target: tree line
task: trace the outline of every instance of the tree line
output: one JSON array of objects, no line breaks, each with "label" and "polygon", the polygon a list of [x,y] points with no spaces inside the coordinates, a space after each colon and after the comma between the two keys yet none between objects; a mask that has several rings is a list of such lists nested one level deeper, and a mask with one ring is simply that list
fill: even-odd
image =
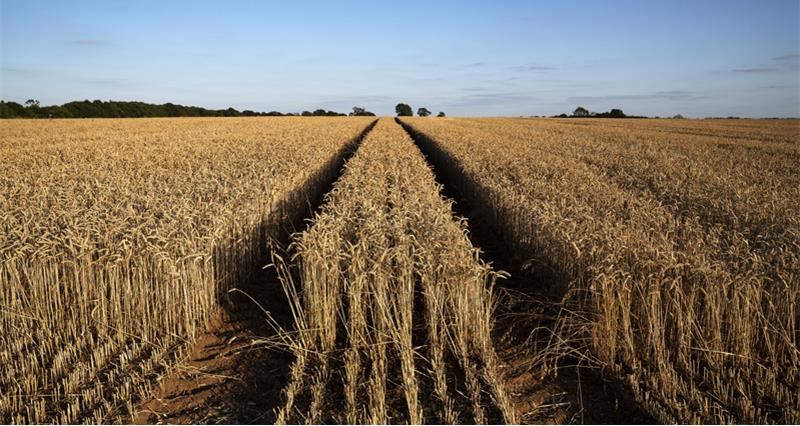
[{"label": "tree line", "polygon": [[[395,111],[398,116],[413,116],[413,110],[411,106],[405,103],[398,103],[395,108]],[[427,117],[431,115],[431,111],[424,107],[422,107],[417,110],[417,115],[421,117]],[[437,117],[445,117],[445,113],[440,111],[437,115]]]},{"label": "tree line", "polygon": [[37,100],[29,99],[24,105],[14,102],[0,101],[0,118],[125,118],[148,117],[236,117],[259,116],[372,116],[376,115],[362,107],[354,107],[352,113],[346,114],[328,110],[320,109],[298,113],[284,113],[276,111],[264,112],[257,112],[250,110],[239,111],[233,108],[222,109],[216,110],[193,106],[185,106],[171,103],[155,104],[133,101],[110,101],[90,100],[68,102],[62,105],[42,106]]},{"label": "tree line", "polygon": [[562,114],[554,116],[552,117],[557,118],[582,118],[586,117],[601,118],[646,118],[648,117],[627,115],[620,109],[614,108],[607,112],[603,112],[599,113],[593,112],[581,106],[579,106],[573,111],[572,115]]}]

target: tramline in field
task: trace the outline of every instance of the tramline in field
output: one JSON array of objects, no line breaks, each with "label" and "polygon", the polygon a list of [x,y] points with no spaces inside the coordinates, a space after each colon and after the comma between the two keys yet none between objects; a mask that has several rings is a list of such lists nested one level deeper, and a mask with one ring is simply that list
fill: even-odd
[{"label": "tramline in field", "polygon": [[[453,218],[449,200],[445,200],[425,159],[399,125],[389,118],[381,119],[351,160],[310,228],[296,239],[301,282],[296,300],[300,335],[293,344],[296,359],[278,420],[290,423],[482,423],[498,421],[515,424],[515,414],[504,386],[491,340],[493,271],[480,261],[465,232],[465,224]],[[434,395],[426,395],[423,389],[431,389]],[[339,392],[343,392],[344,406],[340,402]],[[453,378],[463,376],[462,383]]]},{"label": "tramline in field", "polygon": [[154,381],[184,351],[227,290],[243,280],[266,258],[266,236],[283,224],[281,219],[306,206],[309,196],[336,176],[343,151],[373,120],[359,118],[338,120],[324,118],[312,121],[285,119],[236,120],[186,119],[53,121],[14,121],[0,126],[0,162],[4,169],[0,179],[0,307],[0,366],[0,421],[8,423],[62,423],[126,421],[138,399],[148,392]]},{"label": "tramline in field", "polygon": [[[800,137],[797,120],[669,120],[380,118],[266,118],[4,121],[0,129],[0,389],[0,421],[11,423],[123,423],[152,408],[152,421],[275,420],[279,422],[398,423],[532,422],[595,419],[592,409],[635,414],[629,418],[676,423],[800,423],[800,172]],[[270,336],[216,336],[216,352],[239,364],[245,351],[285,351],[285,371],[256,364],[247,370],[274,382],[276,398],[254,401],[258,414],[244,419],[199,399],[168,404],[180,396],[158,393],[200,344],[198,334],[215,332],[221,309],[235,301],[278,333]],[[283,277],[285,294],[231,297],[228,291],[258,284],[271,258]],[[535,322],[544,307],[508,311],[523,304],[503,303],[521,290],[548,300],[548,322]],[[635,402],[619,404],[623,396],[582,394],[580,379],[589,368],[605,394],[606,383]],[[500,273],[475,241],[478,227],[513,268]],[[524,324],[539,324],[517,329],[519,346],[512,352],[498,330]],[[260,305],[257,297],[285,299],[286,319]],[[221,400],[234,397],[229,388],[186,381]],[[217,373],[261,397],[237,371]],[[272,250],[271,241],[292,243],[287,253]],[[571,370],[578,373],[577,387],[562,386]],[[460,219],[445,193],[457,197]],[[610,403],[583,405],[586,397]],[[170,418],[170,409],[190,414]]]},{"label": "tramline in field", "polygon": [[[563,306],[575,315],[565,315],[558,331],[568,351],[581,350],[626,381],[648,412],[665,423],[799,422],[798,389],[800,385],[800,274],[800,173],[800,146],[796,121],[739,121],[732,123],[634,120],[524,120],[514,119],[432,120],[402,119],[443,174],[476,206],[521,258],[547,264],[566,278]],[[560,353],[564,347],[548,349]]]}]

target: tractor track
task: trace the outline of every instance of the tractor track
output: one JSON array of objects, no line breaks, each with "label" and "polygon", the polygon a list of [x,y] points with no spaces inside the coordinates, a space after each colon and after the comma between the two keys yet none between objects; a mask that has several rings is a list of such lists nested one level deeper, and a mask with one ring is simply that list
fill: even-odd
[{"label": "tractor track", "polygon": [[[138,406],[132,420],[136,424],[153,423],[185,424],[192,423],[225,424],[261,424],[274,422],[274,408],[280,404],[281,396],[293,358],[289,353],[266,343],[277,332],[266,320],[266,310],[285,331],[293,328],[292,314],[277,272],[273,267],[260,267],[252,272],[250,279],[240,284],[237,291],[223,296],[218,311],[212,313],[204,332],[197,337],[184,360],[170,370]],[[341,174],[345,164],[378,121],[374,120],[324,167],[308,178],[299,188],[310,189],[299,198],[292,194],[277,204],[275,217],[268,226],[272,250],[285,254],[293,233],[306,227],[308,221],[322,205],[325,197]],[[268,257],[260,262],[262,266],[272,263]]]},{"label": "tractor track", "polygon": [[453,214],[467,219],[470,240],[474,246],[480,249],[483,261],[508,274],[507,278],[498,280],[495,290],[499,303],[496,311],[494,337],[496,350],[502,361],[506,383],[520,420],[524,423],[547,424],[582,423],[605,424],[656,423],[639,406],[624,385],[569,357],[560,359],[557,365],[543,369],[536,357],[548,343],[554,329],[560,308],[560,302],[567,285],[566,280],[544,262],[536,262],[535,267],[530,267],[530,261],[521,257],[501,237],[483,203],[477,202],[458,190],[467,180],[455,166],[455,161],[439,149],[435,142],[400,119],[396,119],[417,145],[427,159],[443,189],[443,195],[453,200]]},{"label": "tractor track", "polygon": [[[481,252],[482,260],[507,273],[507,278],[499,280],[495,290],[499,300],[493,337],[514,407],[523,423],[654,423],[653,419],[643,412],[622,385],[589,368],[575,365],[572,359],[562,359],[555,370],[545,374],[534,360],[536,350],[542,346],[555,325],[563,280],[546,267],[529,268],[497,234],[490,220],[467,195],[458,192],[451,166],[435,151],[435,143],[397,119],[425,156],[443,190],[442,195],[454,201],[453,214],[467,219],[470,240]],[[132,421],[136,423],[159,423],[258,424],[275,423],[275,410],[282,402],[282,395],[293,359],[291,353],[263,344],[277,332],[265,321],[265,310],[286,330],[293,329],[293,318],[279,276],[274,268],[264,268],[254,271],[252,279],[238,287],[243,291],[230,294],[208,321],[207,330],[198,337],[184,361],[170,370],[148,398],[137,406],[137,412]],[[305,209],[286,209],[280,220],[282,227],[272,236],[280,253],[290,244],[292,232],[305,229],[307,220],[319,209],[332,186],[341,175],[345,164],[378,120],[372,123],[335,158],[335,173],[328,173],[323,179],[325,184],[307,197]]]}]

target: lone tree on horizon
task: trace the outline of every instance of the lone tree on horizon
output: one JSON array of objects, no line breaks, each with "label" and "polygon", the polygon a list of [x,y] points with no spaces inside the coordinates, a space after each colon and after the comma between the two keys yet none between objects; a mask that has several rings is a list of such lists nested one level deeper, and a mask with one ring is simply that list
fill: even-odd
[{"label": "lone tree on horizon", "polygon": [[353,111],[348,115],[353,116],[375,116],[375,114],[369,111],[362,107],[353,107]]},{"label": "lone tree on horizon", "polygon": [[423,117],[427,117],[431,115],[431,111],[424,107],[422,107],[418,109],[417,114],[418,116]]},{"label": "lone tree on horizon", "polygon": [[413,109],[408,104],[402,103],[398,103],[395,108],[395,109],[397,116],[413,116]]},{"label": "lone tree on horizon", "polygon": [[622,110],[617,108],[614,108],[608,113],[610,117],[621,118],[627,117],[626,116]]},{"label": "lone tree on horizon", "polygon": [[573,116],[578,117],[586,117],[590,115],[590,112],[585,108],[581,106],[579,106],[574,110],[573,115]]}]

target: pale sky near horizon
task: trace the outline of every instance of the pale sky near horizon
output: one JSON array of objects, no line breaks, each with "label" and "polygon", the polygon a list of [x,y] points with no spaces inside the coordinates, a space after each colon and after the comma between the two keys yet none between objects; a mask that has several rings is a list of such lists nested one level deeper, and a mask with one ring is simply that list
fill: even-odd
[{"label": "pale sky near horizon", "polygon": [[393,115],[394,105],[400,101],[453,115],[552,115],[570,111],[580,105],[597,112],[619,107],[629,114],[669,116],[800,116],[799,2],[795,0],[729,1],[602,1],[396,2],[118,1],[44,1],[0,0],[0,99],[22,103],[31,97],[46,105],[86,99],[131,100],[245,110],[294,112],[323,108],[347,113],[356,105],[382,115]]}]

